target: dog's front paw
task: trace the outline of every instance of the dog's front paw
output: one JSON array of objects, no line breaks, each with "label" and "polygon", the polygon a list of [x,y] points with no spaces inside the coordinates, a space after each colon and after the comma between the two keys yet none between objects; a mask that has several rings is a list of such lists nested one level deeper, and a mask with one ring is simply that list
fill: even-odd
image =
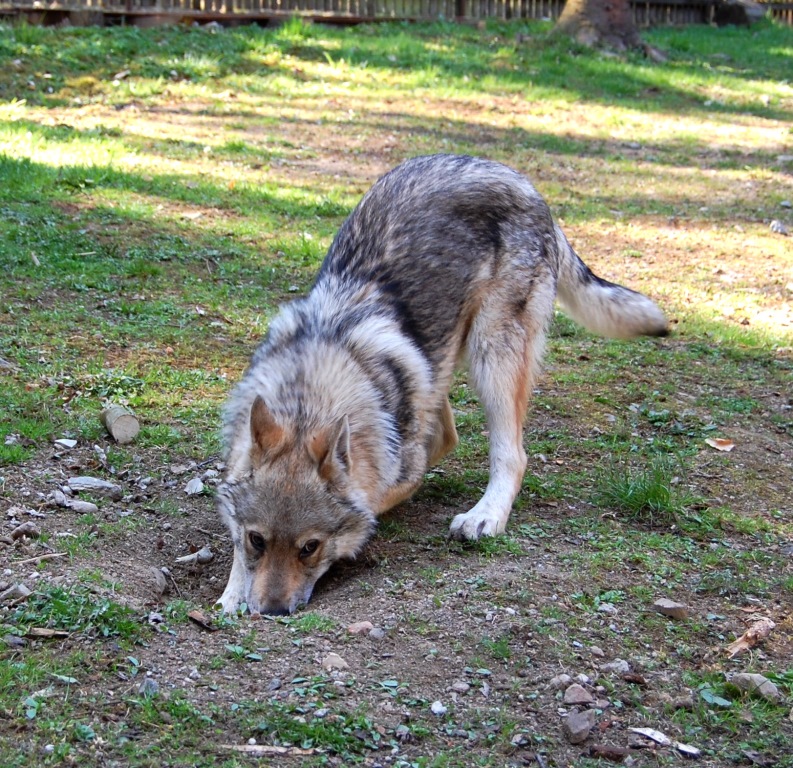
[{"label": "dog's front paw", "polygon": [[496,536],[504,532],[506,525],[506,520],[483,509],[478,510],[475,508],[466,513],[458,514],[453,520],[450,527],[450,538],[457,540],[467,540],[474,541],[483,536]]},{"label": "dog's front paw", "polygon": [[215,603],[216,606],[220,606],[224,614],[233,614],[237,612],[241,605],[245,602],[244,597],[240,591],[229,586]]}]

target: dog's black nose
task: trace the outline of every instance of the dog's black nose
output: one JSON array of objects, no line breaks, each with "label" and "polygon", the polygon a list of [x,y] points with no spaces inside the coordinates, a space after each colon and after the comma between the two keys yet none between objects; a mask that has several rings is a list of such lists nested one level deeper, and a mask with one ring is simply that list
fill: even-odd
[{"label": "dog's black nose", "polygon": [[281,606],[271,606],[264,606],[260,611],[261,614],[269,616],[286,616],[290,614],[288,608]]}]

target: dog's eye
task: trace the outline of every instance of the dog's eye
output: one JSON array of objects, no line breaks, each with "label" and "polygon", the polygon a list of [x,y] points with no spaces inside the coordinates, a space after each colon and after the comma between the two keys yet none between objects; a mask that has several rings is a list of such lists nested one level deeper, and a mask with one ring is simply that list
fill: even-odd
[{"label": "dog's eye", "polygon": [[320,543],[318,540],[310,540],[305,543],[301,550],[300,555],[301,559],[307,557],[313,554],[317,549]]},{"label": "dog's eye", "polygon": [[254,549],[259,552],[263,552],[266,547],[266,543],[262,535],[256,532],[250,532],[248,535],[249,542]]}]

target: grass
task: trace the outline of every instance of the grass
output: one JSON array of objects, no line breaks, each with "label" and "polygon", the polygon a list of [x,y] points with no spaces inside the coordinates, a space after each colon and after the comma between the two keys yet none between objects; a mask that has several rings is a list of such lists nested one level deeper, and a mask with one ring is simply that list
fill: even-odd
[{"label": "grass", "polygon": [[[793,110],[791,29],[765,21],[749,29],[692,27],[646,31],[646,38],[670,57],[659,66],[634,53],[611,56],[552,37],[548,23],[379,25],[342,29],[291,21],[279,28],[59,28],[0,24],[0,113],[0,500],[22,520],[41,514],[42,537],[0,550],[11,583],[37,577],[32,597],[0,612],[0,764],[248,765],[217,744],[257,742],[313,750],[300,765],[391,763],[402,768],[504,765],[533,751],[558,764],[591,764],[560,735],[556,696],[545,685],[559,671],[591,674],[614,704],[608,738],[622,744],[625,723],[651,725],[702,747],[708,768],[744,760],[747,748],[790,767],[788,707],[734,696],[723,674],[745,666],[774,678],[789,700],[792,659],[783,638],[793,589],[786,546],[791,536],[789,471],[791,332],[788,242],[768,229],[771,218],[790,222],[789,151]],[[213,632],[196,627],[188,613],[209,608],[228,572],[228,547],[208,496],[188,499],[174,464],[216,464],[220,405],[280,304],[306,291],[338,227],[376,176],[405,157],[436,151],[471,152],[504,161],[529,173],[594,271],[654,295],[674,320],[671,338],[627,343],[593,338],[559,313],[550,329],[546,375],[539,381],[524,433],[529,466],[506,536],[465,545],[443,541],[449,519],[472,504],[487,483],[487,424],[463,374],[450,393],[462,444],[452,457],[431,472],[413,501],[382,520],[376,539],[350,573],[331,576],[308,610],[276,622],[210,616]],[[82,519],[49,504],[51,490],[76,471],[106,476],[124,485],[125,499]],[[745,606],[771,614],[780,628],[751,660],[727,662],[715,650],[742,631]],[[96,416],[105,401],[124,401],[140,415],[142,430],[132,447],[109,446]],[[217,559],[203,569],[173,568],[160,604],[140,574],[208,541]],[[599,671],[591,646],[639,666],[655,694]],[[672,594],[692,603],[692,621],[678,625],[646,609],[656,598]],[[365,619],[386,630],[382,640],[348,635],[345,626]],[[347,658],[350,670],[325,676],[319,662],[331,650]],[[68,631],[70,637],[17,644],[33,627]],[[665,697],[691,690],[695,706],[681,710],[664,705]],[[704,442],[709,436],[733,439],[735,451],[719,454]],[[79,441],[74,451],[57,455],[51,441],[65,435]],[[49,548],[69,557],[19,566]],[[449,685],[456,678],[472,686],[452,701]],[[429,711],[436,699],[448,707],[442,718]]]},{"label": "grass", "polygon": [[693,498],[677,488],[680,480],[676,473],[681,469],[675,466],[665,457],[652,459],[647,467],[639,470],[627,470],[623,468],[611,467],[604,469],[595,480],[596,484],[595,500],[602,508],[617,511],[635,522],[655,526],[669,527],[678,524],[681,517],[694,502]]}]

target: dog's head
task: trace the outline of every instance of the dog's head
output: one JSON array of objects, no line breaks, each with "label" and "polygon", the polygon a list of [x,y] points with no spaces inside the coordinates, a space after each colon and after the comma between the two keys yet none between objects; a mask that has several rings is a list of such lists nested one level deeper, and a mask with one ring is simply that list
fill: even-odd
[{"label": "dog's head", "polygon": [[286,615],[309,601],[316,582],[336,560],[355,556],[372,534],[376,521],[353,484],[349,424],[346,416],[329,426],[300,434],[275,418],[262,399],[257,396],[252,405],[250,419],[250,453],[245,458],[245,471],[231,473],[218,490],[219,509],[230,529],[236,550],[234,558],[244,573],[231,575],[240,579],[233,602],[246,603],[250,611],[273,615]]}]

